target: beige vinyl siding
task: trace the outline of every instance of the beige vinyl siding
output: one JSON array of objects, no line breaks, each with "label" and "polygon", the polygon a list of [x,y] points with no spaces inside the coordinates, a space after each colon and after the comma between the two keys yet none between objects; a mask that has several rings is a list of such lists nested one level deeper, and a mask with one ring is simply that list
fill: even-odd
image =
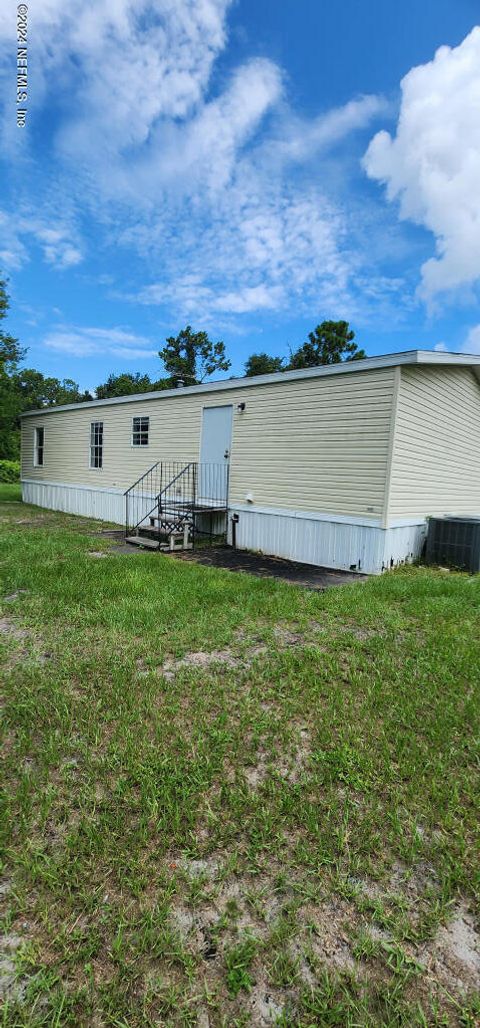
[{"label": "beige vinyl siding", "polygon": [[[231,461],[231,503],[245,503],[245,493],[252,492],[255,505],[327,513],[379,517],[383,511],[394,376],[393,367],[344,375],[281,382],[216,392],[184,394],[74,410],[47,413],[23,419],[23,478],[125,489],[157,460],[197,460],[199,456],[202,408],[233,403],[234,410]],[[90,422],[97,420],[104,422],[103,469],[89,469]],[[148,447],[131,447],[132,416],[141,414],[150,416],[150,442]],[[45,425],[45,451],[43,468],[33,468],[34,427],[39,424]],[[241,402],[247,405],[242,415],[235,408]]]},{"label": "beige vinyl siding", "polygon": [[402,369],[395,430],[388,511],[390,518],[420,516],[448,513],[471,514],[480,512],[480,384],[470,368],[438,367],[410,367]]}]

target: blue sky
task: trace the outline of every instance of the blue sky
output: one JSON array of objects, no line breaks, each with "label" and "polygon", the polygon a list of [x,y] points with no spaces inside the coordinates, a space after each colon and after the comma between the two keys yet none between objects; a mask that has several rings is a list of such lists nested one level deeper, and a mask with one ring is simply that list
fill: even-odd
[{"label": "blue sky", "polygon": [[346,318],[369,355],[421,346],[480,352],[480,118],[480,32],[474,0],[346,0],[336,5],[314,0],[81,0],[38,0],[30,7],[28,35],[29,85],[27,127],[15,126],[16,4],[4,4],[0,13],[0,95],[2,102],[0,177],[0,271],[9,277],[12,306],[9,327],[29,349],[27,364],[92,388],[112,371],[163,372],[156,351],[188,322],[225,341],[236,374],[250,352],[262,350],[281,356],[302,343],[308,331],[325,318]]}]

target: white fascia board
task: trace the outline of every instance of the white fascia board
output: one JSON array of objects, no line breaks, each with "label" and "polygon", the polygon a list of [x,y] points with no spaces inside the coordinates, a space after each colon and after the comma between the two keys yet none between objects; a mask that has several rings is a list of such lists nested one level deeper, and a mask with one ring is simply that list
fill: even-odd
[{"label": "white fascia board", "polygon": [[434,364],[460,366],[466,365],[471,366],[480,366],[480,356],[477,354],[459,353],[444,351],[422,351],[416,351],[417,357],[417,363],[422,364]]},{"label": "white fascia board", "polygon": [[291,381],[304,380],[341,374],[349,374],[401,365],[424,364],[441,364],[478,366],[480,372],[480,356],[448,353],[441,351],[427,351],[411,350],[397,353],[385,355],[295,371],[287,371],[246,378],[237,378],[198,385],[105,399],[48,407],[22,414],[22,418],[38,416],[63,411],[87,409],[141,401],[141,402],[201,393],[208,397],[209,393],[256,387],[261,385],[278,384]]}]

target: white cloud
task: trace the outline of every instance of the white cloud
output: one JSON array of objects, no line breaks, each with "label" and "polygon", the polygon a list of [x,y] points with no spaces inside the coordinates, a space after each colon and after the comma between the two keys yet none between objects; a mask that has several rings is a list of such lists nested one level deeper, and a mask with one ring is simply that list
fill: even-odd
[{"label": "white cloud", "polygon": [[221,293],[214,295],[213,308],[221,312],[239,314],[254,311],[274,309],[280,307],[283,299],[283,291],[281,287],[274,287],[268,288],[264,285],[257,285],[222,294]]},{"label": "white cloud", "polygon": [[283,293],[281,287],[268,287],[264,285],[246,286],[227,292],[223,292],[203,285],[199,274],[181,277],[172,284],[167,286],[161,283],[149,285],[133,298],[138,302],[149,305],[170,304],[186,316],[209,317],[216,312],[223,314],[239,314],[277,309],[282,305]]},{"label": "white cloud", "polygon": [[28,256],[26,248],[20,238],[13,219],[7,213],[0,211],[0,266],[9,270],[18,270],[28,260]]},{"label": "white cloud", "polygon": [[70,225],[59,221],[53,228],[50,221],[43,221],[22,209],[16,216],[0,211],[0,262],[9,268],[20,269],[30,258],[27,242],[33,238],[41,248],[45,261],[57,269],[62,270],[76,265],[83,260],[83,253],[76,229]]},{"label": "white cloud", "polygon": [[463,352],[470,354],[480,355],[480,323],[470,329],[462,349]]},{"label": "white cloud", "polygon": [[109,351],[112,355],[124,360],[130,360],[135,361],[141,359],[150,359],[153,357],[158,357],[158,350],[137,349],[125,347],[112,347]]},{"label": "white cloud", "polygon": [[61,270],[78,264],[84,259],[81,249],[71,241],[69,228],[53,228],[27,223],[23,231],[33,234],[42,247],[45,259],[49,263]]},{"label": "white cloud", "polygon": [[[232,315],[287,310],[295,297],[297,310],[311,308],[353,312],[352,279],[356,273],[355,257],[342,245],[348,241],[348,220],[314,188],[300,192],[287,190],[283,184],[256,176],[249,180],[249,167],[242,167],[228,192],[218,197],[210,209],[211,217],[205,225],[205,203],[198,214],[193,208],[190,218],[180,222],[164,248],[161,243],[168,230],[161,217],[151,223],[148,230],[135,228],[136,246],[146,254],[158,253],[162,263],[162,280],[146,285],[129,299],[147,304],[167,306],[175,311],[177,316],[214,322],[219,314]],[[185,254],[188,254],[188,273],[185,273]]]},{"label": "white cloud", "polygon": [[[480,324],[479,324],[470,328],[464,341],[459,348],[453,349],[453,352],[457,352],[472,355],[480,355]],[[443,341],[438,343],[434,347],[434,351],[445,352],[452,352],[452,348],[448,346]]]},{"label": "white cloud", "polygon": [[[94,216],[111,245],[139,252],[149,269],[146,285],[136,291],[136,300],[168,307],[179,318],[232,319],[264,312],[311,309],[352,317],[361,305],[359,281],[368,281],[370,297],[388,292],[369,267],[362,234],[344,206],[327,199],[317,156],[367,125],[386,108],[381,98],[365,96],[309,119],[296,118],[289,107],[283,70],[271,60],[255,56],[212,84],[212,68],[227,44],[226,16],[233,0],[70,0],[38,0],[30,12],[35,92],[30,113],[34,125],[36,110],[48,103],[56,116],[46,122],[42,167],[53,157],[56,188],[61,187],[48,219],[24,219],[24,236],[30,232],[40,244],[46,261],[58,268],[72,267],[82,259],[84,246],[75,226],[77,216],[61,214],[64,195]],[[70,331],[54,338],[55,346],[74,347],[64,352],[85,352],[96,345],[94,337]],[[10,21],[0,13],[0,42],[11,31]],[[61,112],[56,105],[59,94],[62,98]]]},{"label": "white cloud", "polygon": [[43,341],[45,347],[54,351],[78,357],[86,357],[109,354],[126,360],[135,359],[144,359],[158,356],[158,350],[148,348],[149,340],[145,337],[118,328],[106,329],[94,327],[63,327],[49,333]]},{"label": "white cloud", "polygon": [[[172,200],[181,193],[191,196],[206,188],[218,192],[225,188],[234,176],[239,154],[257,128],[267,112],[276,102],[281,94],[282,84],[281,73],[275,64],[267,60],[255,59],[237,69],[228,86],[219,97],[198,107],[192,118],[179,122],[163,121],[153,129],[149,144],[128,171],[129,188],[133,187],[138,194],[155,198],[173,194]],[[125,181],[124,173],[120,172],[116,183]]]},{"label": "white cloud", "polygon": [[480,278],[480,28],[476,26],[458,47],[440,47],[431,62],[414,68],[401,80],[402,100],[395,138],[384,131],[377,133],[372,140],[363,161],[368,175],[386,185],[388,200],[399,200],[401,217],[424,226],[435,235],[436,255],[422,264],[420,294],[428,300],[443,291],[476,283]]},{"label": "white cloud", "polygon": [[[59,0],[38,0],[29,10],[29,33],[33,43],[30,56],[36,84],[29,103],[40,106],[48,96],[73,90],[75,94],[74,114],[62,134],[62,146],[82,156],[100,146],[106,155],[146,143],[153,124],[160,118],[186,118],[201,100],[208,85],[214,60],[226,43],[225,18],[232,0],[71,0],[68,5]],[[15,23],[10,11],[2,10],[0,17],[0,39],[11,41]]]},{"label": "white cloud", "polygon": [[283,159],[293,161],[304,161],[310,158],[320,150],[330,147],[352,133],[366,127],[376,117],[388,110],[387,102],[380,96],[368,95],[350,101],[341,107],[335,108],[310,120],[291,117],[281,124],[281,133],[266,144],[265,149],[276,159]]}]

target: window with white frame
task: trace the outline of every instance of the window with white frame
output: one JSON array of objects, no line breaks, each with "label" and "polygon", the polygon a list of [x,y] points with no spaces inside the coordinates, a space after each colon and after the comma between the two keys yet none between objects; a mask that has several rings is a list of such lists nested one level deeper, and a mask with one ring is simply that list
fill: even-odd
[{"label": "window with white frame", "polygon": [[101,469],[103,465],[103,421],[96,421],[91,423],[90,440],[90,467],[93,469]]},{"label": "window with white frame", "polygon": [[34,466],[38,467],[42,467],[44,463],[44,427],[35,427],[34,434]]},{"label": "window with white frame", "polygon": [[132,424],[132,446],[149,446],[149,417],[142,416],[140,417],[133,417]]}]

